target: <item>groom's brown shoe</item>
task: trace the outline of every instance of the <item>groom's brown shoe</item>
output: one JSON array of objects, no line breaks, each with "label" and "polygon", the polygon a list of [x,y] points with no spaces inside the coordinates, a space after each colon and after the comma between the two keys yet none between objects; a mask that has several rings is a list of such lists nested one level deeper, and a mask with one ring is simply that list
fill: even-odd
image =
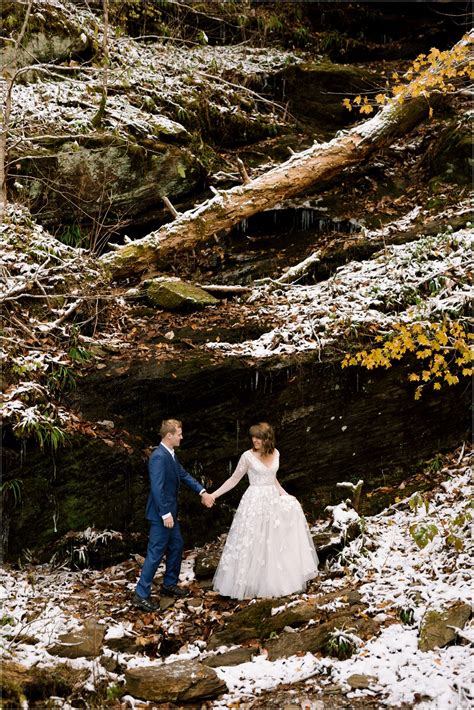
[{"label": "groom's brown shoe", "polygon": [[170,585],[168,586],[162,585],[160,591],[162,595],[183,598],[189,596],[189,590],[183,589],[176,585]]}]

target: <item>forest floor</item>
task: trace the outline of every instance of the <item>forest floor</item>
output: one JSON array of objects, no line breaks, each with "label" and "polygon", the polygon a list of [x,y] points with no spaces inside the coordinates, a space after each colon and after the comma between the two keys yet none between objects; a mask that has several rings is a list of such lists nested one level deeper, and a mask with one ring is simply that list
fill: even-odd
[{"label": "forest floor", "polygon": [[[57,649],[63,633],[77,631],[88,618],[96,619],[106,633],[91,657],[68,658],[66,666],[81,676],[80,689],[70,681],[69,694],[54,698],[55,708],[105,707],[170,710],[174,708],[268,708],[292,710],[330,710],[337,708],[417,708],[425,710],[467,710],[472,701],[469,680],[474,634],[472,622],[451,631],[441,648],[434,644],[424,651],[419,648],[429,614],[471,603],[469,556],[467,542],[472,514],[469,500],[472,490],[469,452],[465,447],[439,460],[437,468],[430,471],[432,490],[405,498],[401,489],[395,503],[377,515],[365,518],[362,534],[346,546],[341,555],[325,564],[319,577],[309,584],[306,593],[275,601],[272,619],[316,601],[320,595],[333,595],[334,601],[324,606],[329,617],[343,607],[348,594],[356,594],[365,608],[354,613],[354,623],[360,615],[376,624],[378,631],[361,638],[349,628],[339,629],[334,638],[350,643],[350,657],[339,661],[336,650],[301,651],[294,655],[276,657],[272,645],[312,627],[313,621],[296,623],[264,638],[249,638],[242,644],[213,648],[212,635],[225,630],[231,617],[255,603],[229,600],[212,591],[210,579],[196,579],[195,562],[200,550],[189,550],[182,565],[181,582],[191,593],[184,601],[162,598],[160,612],[140,613],[129,602],[139,573],[139,557],[103,570],[54,568],[50,565],[7,567],[2,571],[2,645],[6,670],[11,661],[30,671],[57,670],[69,653]],[[185,704],[142,701],[128,693],[124,673],[132,668],[159,667],[179,661],[202,661],[237,648],[248,652],[247,659],[235,665],[213,665],[218,676],[227,684],[228,692],[218,698]],[[49,677],[49,685],[36,684],[31,707],[45,707],[49,695],[62,695]],[[315,532],[328,524],[318,523]],[[437,635],[447,631],[436,627]]]}]

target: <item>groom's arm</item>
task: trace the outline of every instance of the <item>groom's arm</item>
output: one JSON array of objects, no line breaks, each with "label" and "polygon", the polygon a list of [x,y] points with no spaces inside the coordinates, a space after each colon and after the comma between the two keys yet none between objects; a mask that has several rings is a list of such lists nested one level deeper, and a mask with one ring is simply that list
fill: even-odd
[{"label": "groom's arm", "polygon": [[186,471],[182,465],[175,458],[175,462],[177,466],[178,472],[181,482],[201,496],[201,500],[203,504],[207,507],[211,507],[214,503],[214,499],[198,481]]}]

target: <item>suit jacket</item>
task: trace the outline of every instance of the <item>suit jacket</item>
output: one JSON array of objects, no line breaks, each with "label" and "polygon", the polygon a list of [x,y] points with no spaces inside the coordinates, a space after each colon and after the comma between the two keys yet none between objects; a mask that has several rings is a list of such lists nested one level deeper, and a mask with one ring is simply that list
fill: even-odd
[{"label": "suit jacket", "polygon": [[178,506],[178,493],[181,482],[198,494],[203,490],[203,486],[196,481],[182,466],[175,456],[174,458],[166,448],[160,444],[151,454],[148,465],[150,484],[150,492],[147,503],[146,512],[146,518],[152,522],[162,521],[162,516],[171,513],[174,519],[177,520]]}]

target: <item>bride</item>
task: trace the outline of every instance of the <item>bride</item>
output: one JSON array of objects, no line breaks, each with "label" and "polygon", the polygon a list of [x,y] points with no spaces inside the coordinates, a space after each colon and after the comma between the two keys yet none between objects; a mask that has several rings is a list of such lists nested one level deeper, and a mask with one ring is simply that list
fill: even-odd
[{"label": "bride", "polygon": [[216,499],[235,487],[247,472],[250,484],[241,500],[232,523],[213,582],[213,588],[222,595],[238,599],[285,596],[305,590],[306,582],[317,575],[318,559],[303,511],[296,498],[286,493],[276,478],[279,465],[279,453],[276,448],[273,428],[265,421],[251,427],[249,431],[253,447],[243,453],[233,474],[211,495]]}]

